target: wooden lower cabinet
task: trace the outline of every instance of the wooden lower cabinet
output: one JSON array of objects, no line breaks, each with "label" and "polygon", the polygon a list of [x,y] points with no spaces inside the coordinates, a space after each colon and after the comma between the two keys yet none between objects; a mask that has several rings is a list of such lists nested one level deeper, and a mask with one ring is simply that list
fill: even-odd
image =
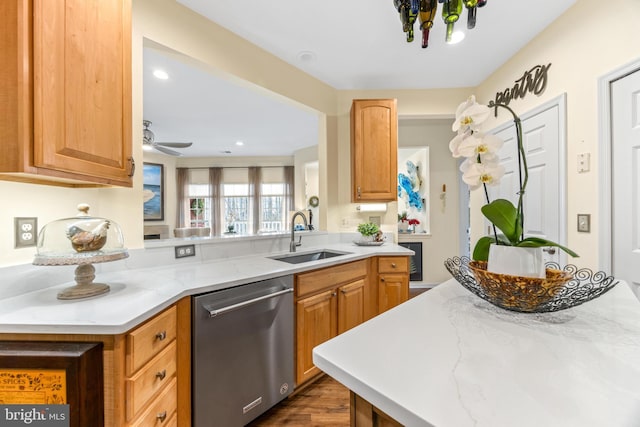
[{"label": "wooden lower cabinet", "polygon": [[187,427],[191,425],[191,310],[190,297],[186,297],[136,328],[124,334],[114,335],[44,334],[0,334],[0,340],[7,341],[92,342],[101,342],[103,346],[104,427],[143,426],[163,427],[168,426]]},{"label": "wooden lower cabinet", "polygon": [[402,427],[402,425],[358,395],[351,391],[350,394],[350,411],[351,427]]},{"label": "wooden lower cabinet", "polygon": [[363,260],[296,275],[296,384],[299,385],[317,376],[321,371],[313,364],[312,351],[314,347],[363,322],[370,317],[368,274],[368,260]]},{"label": "wooden lower cabinet", "polygon": [[297,357],[296,378],[296,383],[300,384],[316,376],[321,371],[313,364],[312,357],[312,351],[314,347],[336,336],[337,334],[337,302],[335,290],[331,289],[316,295],[305,298],[296,302],[297,310],[296,317],[297,321],[296,332],[297,341],[296,346]]},{"label": "wooden lower cabinet", "polygon": [[409,289],[408,284],[408,279],[406,275],[401,275],[397,274],[393,275],[389,274],[379,275],[378,283],[379,311],[381,313],[402,303],[408,300]]},{"label": "wooden lower cabinet", "polygon": [[365,320],[365,292],[366,280],[360,279],[351,283],[339,287],[337,292],[338,300],[338,335],[364,322]]},{"label": "wooden lower cabinet", "polygon": [[313,364],[312,355],[313,348],[334,337],[407,300],[409,284],[408,257],[389,256],[377,257],[304,273],[296,275],[296,382],[298,386],[318,376],[322,372]]},{"label": "wooden lower cabinet", "polygon": [[409,294],[409,257],[378,257],[378,266],[377,270],[378,274],[378,312],[381,313],[390,309],[408,300]]}]

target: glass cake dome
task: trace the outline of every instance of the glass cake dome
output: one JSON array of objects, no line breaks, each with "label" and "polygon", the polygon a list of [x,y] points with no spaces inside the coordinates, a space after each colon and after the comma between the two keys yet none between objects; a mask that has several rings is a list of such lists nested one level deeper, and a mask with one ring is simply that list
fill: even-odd
[{"label": "glass cake dome", "polygon": [[75,272],[76,286],[64,290],[58,294],[58,299],[72,299],[83,298],[101,294],[109,291],[109,286],[105,284],[93,283],[95,276],[95,269],[93,263],[107,262],[127,258],[129,254],[124,246],[123,234],[118,224],[108,219],[89,215],[89,204],[78,204],[79,213],[74,217],[66,218],[53,221],[44,226],[39,233],[37,244],[37,253],[32,264],[45,266],[78,265]]}]

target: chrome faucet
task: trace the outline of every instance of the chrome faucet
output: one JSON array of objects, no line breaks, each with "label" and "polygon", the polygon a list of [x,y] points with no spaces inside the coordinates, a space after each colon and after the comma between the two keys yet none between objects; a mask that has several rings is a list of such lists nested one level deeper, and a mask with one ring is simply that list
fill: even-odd
[{"label": "chrome faucet", "polygon": [[291,233],[290,252],[296,252],[296,247],[301,245],[301,240],[302,236],[300,236],[300,240],[296,243],[294,233],[295,229],[295,220],[297,216],[301,216],[303,220],[305,225],[305,229],[307,229],[308,225],[306,217],[304,213],[300,211],[296,211],[293,215],[291,219]]}]

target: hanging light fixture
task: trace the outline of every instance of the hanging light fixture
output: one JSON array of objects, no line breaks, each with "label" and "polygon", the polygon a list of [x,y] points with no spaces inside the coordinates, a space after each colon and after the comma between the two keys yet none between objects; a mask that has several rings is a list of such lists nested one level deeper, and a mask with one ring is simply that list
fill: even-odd
[{"label": "hanging light fixture", "polygon": [[407,42],[412,42],[414,38],[414,22],[419,19],[420,28],[422,35],[422,48],[428,47],[429,37],[429,32],[433,25],[437,13],[438,3],[442,3],[442,19],[447,26],[446,35],[446,42],[451,44],[453,34],[454,26],[462,13],[463,3],[468,12],[467,17],[467,29],[474,29],[476,22],[476,12],[478,7],[486,6],[487,0],[393,0],[395,8],[399,14],[403,30],[406,34],[406,38]]}]

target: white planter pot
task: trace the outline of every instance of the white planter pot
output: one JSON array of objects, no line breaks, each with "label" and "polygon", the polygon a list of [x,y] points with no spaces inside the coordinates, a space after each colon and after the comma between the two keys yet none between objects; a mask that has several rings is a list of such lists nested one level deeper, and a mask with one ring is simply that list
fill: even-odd
[{"label": "white planter pot", "polygon": [[407,233],[408,231],[409,225],[407,221],[402,221],[398,222],[398,231],[401,233]]},{"label": "white planter pot", "polygon": [[542,249],[541,247],[537,248],[519,247],[498,245],[492,244],[489,251],[487,270],[495,273],[512,275],[516,276],[544,278],[546,274]]}]

